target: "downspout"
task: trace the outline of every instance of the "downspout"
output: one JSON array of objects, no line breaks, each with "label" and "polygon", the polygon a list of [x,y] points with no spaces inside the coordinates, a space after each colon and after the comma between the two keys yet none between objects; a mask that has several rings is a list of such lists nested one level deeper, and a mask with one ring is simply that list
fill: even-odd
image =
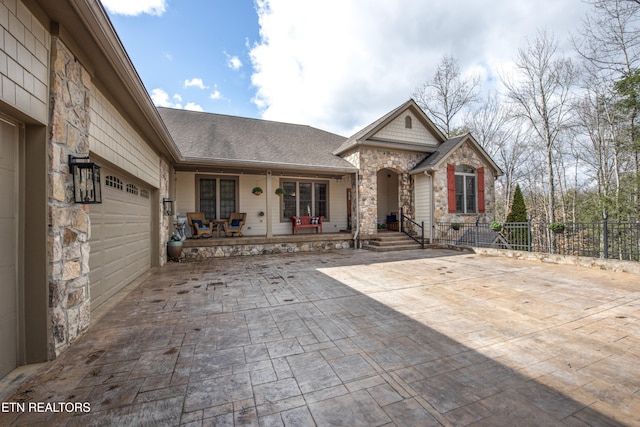
[{"label": "downspout", "polygon": [[435,209],[434,186],[435,171],[426,171],[425,172],[430,178],[430,185],[431,189],[430,192],[430,205],[431,203],[430,212],[430,244],[434,244],[434,220],[435,216],[434,215]]},{"label": "downspout", "polygon": [[357,239],[359,232],[359,207],[358,203],[359,199],[359,177],[358,179],[359,172],[356,172],[355,175],[355,229],[353,237],[354,245],[354,249],[358,249]]}]

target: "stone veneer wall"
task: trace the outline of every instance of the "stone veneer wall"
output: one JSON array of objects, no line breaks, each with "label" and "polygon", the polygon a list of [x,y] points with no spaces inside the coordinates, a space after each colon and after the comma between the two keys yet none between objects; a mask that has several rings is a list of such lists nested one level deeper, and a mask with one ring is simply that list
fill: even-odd
[{"label": "stone veneer wall", "polygon": [[[399,198],[399,205],[405,214],[413,217],[415,209],[415,203],[413,195],[413,180],[408,172],[426,157],[424,153],[405,152],[361,147],[345,155],[345,159],[360,169],[358,186],[359,229],[360,237],[377,234],[377,172],[382,169],[390,169],[397,173],[400,181]],[[358,215],[355,211],[352,215]]]},{"label": "stone veneer wall", "polygon": [[68,155],[85,156],[89,154],[89,140],[91,77],[62,42],[54,37],[52,41],[51,66],[50,114],[49,173],[48,205],[49,209],[48,257],[50,338],[49,357],[56,358],[68,345],[88,328],[90,319],[89,271],[89,244],[90,230],[89,205],[76,204],[72,202],[73,192],[73,183],[68,164]]},{"label": "stone veneer wall", "polygon": [[162,266],[167,262],[167,250],[166,248],[167,242],[173,232],[173,223],[175,216],[168,216],[164,214],[164,206],[162,202],[164,198],[170,198],[170,164],[165,160],[160,158],[160,177],[159,200],[160,235],[159,244],[159,265]]},{"label": "stone veneer wall", "polygon": [[193,261],[211,258],[238,256],[267,255],[284,253],[325,251],[337,249],[347,249],[353,247],[353,242],[349,239],[338,241],[334,240],[328,241],[298,242],[276,243],[232,245],[227,245],[208,247],[192,247],[183,249],[183,258],[189,261]]},{"label": "stone veneer wall", "polygon": [[[491,171],[482,160],[469,142],[465,142],[462,146],[455,150],[434,174],[434,194],[435,206],[434,219],[435,223],[442,222],[474,223],[479,216],[481,223],[489,223],[493,220],[495,213],[495,178]],[[485,167],[484,181],[485,195],[485,213],[464,214],[448,213],[447,174],[447,164],[462,165],[468,165],[476,169],[480,167]]]}]

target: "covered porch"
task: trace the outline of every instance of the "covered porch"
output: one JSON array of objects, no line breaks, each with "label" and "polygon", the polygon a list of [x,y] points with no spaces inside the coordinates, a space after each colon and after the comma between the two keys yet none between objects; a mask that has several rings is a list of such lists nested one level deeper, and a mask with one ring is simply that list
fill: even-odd
[{"label": "covered porch", "polygon": [[223,257],[261,255],[302,252],[315,252],[339,249],[354,248],[353,232],[338,232],[317,234],[313,232],[302,232],[298,234],[279,234],[268,237],[264,235],[260,236],[227,237],[214,235],[214,237],[207,238],[187,239],[183,242],[183,259],[189,261]]}]

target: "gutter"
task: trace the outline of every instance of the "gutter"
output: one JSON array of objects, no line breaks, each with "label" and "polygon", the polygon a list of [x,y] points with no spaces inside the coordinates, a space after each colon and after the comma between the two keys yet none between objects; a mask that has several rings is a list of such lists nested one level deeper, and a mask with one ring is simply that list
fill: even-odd
[{"label": "gutter", "polygon": [[200,166],[211,167],[260,168],[279,169],[295,171],[304,171],[322,173],[357,173],[357,167],[324,166],[289,163],[274,163],[273,161],[245,160],[214,158],[184,157],[175,166]]}]

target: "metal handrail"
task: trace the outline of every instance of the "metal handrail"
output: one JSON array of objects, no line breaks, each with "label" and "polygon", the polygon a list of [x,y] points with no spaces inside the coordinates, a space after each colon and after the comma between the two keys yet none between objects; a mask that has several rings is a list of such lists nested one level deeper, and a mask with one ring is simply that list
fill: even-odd
[{"label": "metal handrail", "polygon": [[[409,216],[404,215],[402,207],[400,210],[400,231],[404,233],[415,241],[421,245],[421,249],[425,249],[424,226],[424,221],[419,224],[411,219]],[[416,238],[416,237],[405,230],[404,223],[404,219],[406,219],[420,229],[420,239]]]}]

